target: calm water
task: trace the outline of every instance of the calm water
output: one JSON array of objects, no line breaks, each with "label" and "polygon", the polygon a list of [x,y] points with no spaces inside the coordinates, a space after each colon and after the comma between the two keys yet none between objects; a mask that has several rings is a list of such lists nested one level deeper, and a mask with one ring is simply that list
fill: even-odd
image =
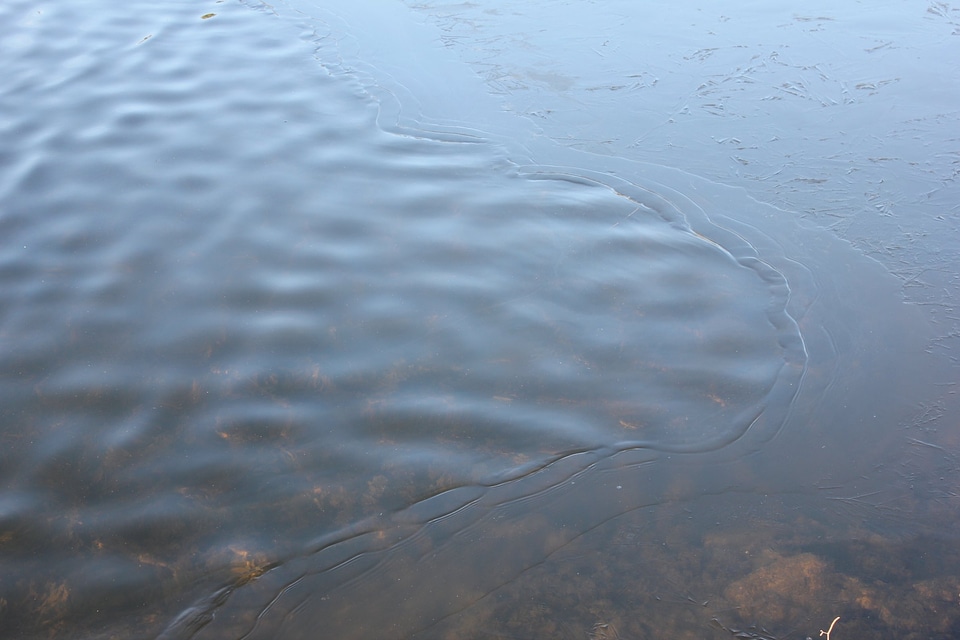
[{"label": "calm water", "polygon": [[542,1],[529,3],[279,2],[8,2],[0,8],[4,70],[0,99],[0,638],[641,638],[813,638],[838,615],[833,638],[952,638],[960,635],[960,406],[957,401],[960,274],[960,71],[960,11],[945,3],[778,7],[765,3],[710,3],[688,9],[664,3]]}]

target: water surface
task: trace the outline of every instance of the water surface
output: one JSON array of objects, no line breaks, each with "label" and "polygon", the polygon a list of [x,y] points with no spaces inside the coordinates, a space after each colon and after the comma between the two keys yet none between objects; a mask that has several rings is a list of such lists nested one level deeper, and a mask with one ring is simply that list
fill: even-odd
[{"label": "water surface", "polygon": [[949,637],[958,630],[956,519],[956,152],[956,11],[944,4],[859,10],[806,7],[803,15],[763,6],[685,10],[617,3],[351,5],[290,2],[89,6],[7,3],[0,16],[14,35],[0,43],[9,70],[0,97],[5,148],[0,154],[2,472],[0,612],[9,637],[299,638],[514,637],[807,637],[841,616],[835,637]]}]

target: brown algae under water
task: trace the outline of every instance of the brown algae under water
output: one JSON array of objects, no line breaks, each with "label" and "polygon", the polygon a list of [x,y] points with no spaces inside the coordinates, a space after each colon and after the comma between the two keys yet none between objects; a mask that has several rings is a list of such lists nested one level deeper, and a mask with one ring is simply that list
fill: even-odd
[{"label": "brown algae under water", "polygon": [[[11,423],[0,438],[36,468],[23,473],[8,505],[36,504],[31,515],[4,516],[0,550],[11,562],[0,584],[0,622],[17,637],[310,638],[807,638],[952,638],[960,636],[960,547],[957,543],[958,439],[954,365],[930,352],[943,329],[902,298],[902,282],[831,232],[754,201],[746,192],[660,165],[578,152],[527,131],[500,133],[489,123],[435,124],[412,107],[417,87],[390,81],[386,56],[363,58],[382,21],[409,35],[419,33],[399,3],[351,27],[307,3],[217,4],[217,13],[186,12],[145,41],[150,12],[124,38],[159,48],[130,55],[126,71],[102,64],[89,98],[96,108],[112,86],[129,87],[131,69],[152,82],[136,104],[108,110],[99,135],[173,122],[195,129],[133,146],[155,170],[115,184],[123,210],[227,212],[204,218],[209,234],[171,214],[144,228],[110,227],[164,245],[105,260],[115,288],[98,288],[102,271],[89,267],[83,237],[65,232],[56,263],[24,258],[3,273],[12,292],[23,270],[50,280],[75,277],[57,366],[40,366],[29,352],[12,351],[4,369],[28,372],[8,392]],[[459,100],[482,110],[482,98],[458,92],[464,77],[429,73],[444,57],[416,41],[402,55],[421,54],[424,77],[448,78]],[[14,181],[19,202],[62,206],[61,194],[34,195],[46,171],[33,168]],[[203,96],[215,95],[248,114],[239,121],[207,119]],[[12,314],[3,334],[31,340],[50,326]],[[226,43],[246,38],[290,67],[243,58]],[[239,180],[221,180],[203,149],[228,149]],[[136,308],[137,329],[111,317],[117,298]],[[269,76],[277,84],[258,101],[241,88]],[[138,183],[180,199],[136,201]],[[69,196],[100,210],[89,180]],[[169,81],[199,102],[151,93]],[[306,174],[317,179],[316,204],[303,197]],[[294,128],[277,130],[287,119],[315,136],[312,149]],[[357,211],[384,213],[367,227],[356,224]],[[319,431],[341,423],[356,429],[324,439]],[[89,379],[75,374],[92,363],[109,374]],[[9,232],[32,228],[14,215],[4,223]],[[263,212],[293,211],[263,227]],[[59,443],[50,454],[26,441]],[[662,284],[679,271],[687,286]],[[502,234],[484,231],[496,219]]]},{"label": "brown algae under water", "polygon": [[[957,545],[948,534],[955,521],[950,494],[917,492],[898,481],[907,465],[957,471],[950,447],[908,440],[907,456],[890,442],[903,439],[898,431],[878,438],[872,419],[881,414],[891,424],[912,424],[921,434],[927,414],[897,403],[898,396],[923,397],[923,380],[942,380],[942,370],[917,361],[893,371],[886,360],[893,344],[899,353],[922,354],[930,337],[917,311],[901,305],[896,280],[828,233],[804,226],[786,233],[782,212],[761,206],[735,191],[677,172],[622,163],[604,176],[582,170],[532,166],[522,170],[529,177],[603,183],[655,211],[659,197],[676,206],[698,235],[760,255],[793,285],[787,305],[803,336],[802,378],[785,385],[781,408],[789,411],[740,434],[717,452],[702,451],[689,457],[628,442],[606,450],[570,454],[540,470],[490,487],[454,489],[388,518],[318,541],[311,553],[286,560],[241,588],[217,595],[229,604],[187,613],[171,630],[190,628],[190,637],[310,637],[319,628],[338,637],[455,638],[471,637],[600,638],[807,637],[829,628],[834,637],[953,637],[960,623]],[[613,178],[631,170],[665,177],[644,187]],[[370,482],[365,500],[372,503],[395,481],[387,473]],[[925,513],[923,527],[911,522],[915,513]],[[836,614],[843,620],[836,628],[828,624]],[[678,218],[660,210],[667,222]]]}]

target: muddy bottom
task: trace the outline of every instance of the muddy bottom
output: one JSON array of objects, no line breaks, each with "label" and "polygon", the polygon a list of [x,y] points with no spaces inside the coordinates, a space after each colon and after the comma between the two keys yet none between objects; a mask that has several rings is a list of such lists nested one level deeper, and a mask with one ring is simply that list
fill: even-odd
[{"label": "muddy bottom", "polygon": [[839,616],[830,636],[834,640],[948,638],[960,637],[960,546],[954,541],[931,534],[881,535],[853,525],[838,529],[833,509],[818,510],[788,498],[742,500],[728,496],[628,513],[575,540],[509,584],[493,592],[462,613],[444,620],[418,638],[519,638],[598,639],[815,638]]}]

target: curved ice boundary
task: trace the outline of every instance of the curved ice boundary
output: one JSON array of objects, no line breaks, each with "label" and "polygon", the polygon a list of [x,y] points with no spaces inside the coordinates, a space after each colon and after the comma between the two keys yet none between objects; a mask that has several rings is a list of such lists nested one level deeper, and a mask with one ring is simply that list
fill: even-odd
[{"label": "curved ice boundary", "polygon": [[[464,540],[478,557],[490,550],[481,533],[496,519],[520,518],[534,499],[543,514],[563,495],[565,505],[589,502],[607,473],[641,468],[670,454],[717,452],[738,445],[731,456],[739,456],[776,437],[790,413],[807,371],[808,352],[799,324],[820,285],[806,267],[790,259],[779,245],[747,220],[733,220],[733,211],[712,215],[704,208],[712,201],[720,209],[727,191],[676,170],[558,148],[524,123],[486,112],[482,129],[460,124],[469,115],[434,123],[419,105],[415,90],[391,74],[383,57],[366,63],[375,20],[390,22],[395,6],[353,28],[349,18],[304,3],[276,5],[309,28],[319,62],[332,74],[352,83],[379,105],[378,126],[392,134],[447,142],[492,145],[527,179],[602,186],[637,204],[639,215],[658,216],[675,230],[724,253],[742,267],[752,270],[773,299],[766,316],[775,331],[783,363],[762,402],[744,409],[720,435],[692,442],[624,440],[593,448],[566,451],[504,471],[488,481],[445,491],[391,514],[381,514],[322,537],[300,553],[269,563],[255,578],[241,577],[194,604],[169,625],[162,638],[242,637],[247,638],[295,635],[351,613],[349,609],[331,610],[324,605],[331,594],[382,579],[392,563],[425,561],[417,546],[430,539],[432,571],[451,570],[461,552],[453,548]],[[427,615],[420,604],[409,609],[409,619],[394,611],[396,638],[418,630],[424,621],[466,605],[454,591],[438,595]],[[573,521],[554,546],[624,509],[648,503],[640,497],[628,505],[617,503],[590,514],[588,522]],[[483,98],[458,85],[448,88],[461,105],[482,109]],[[515,558],[514,573],[541,560],[551,549],[543,548]],[[474,600],[510,578],[492,569]],[[686,194],[657,180],[656,176],[679,186],[686,180],[692,189]],[[555,512],[555,525],[573,513],[568,507]],[[365,41],[357,42],[357,33],[368,30]],[[346,4],[336,10],[352,12]],[[394,51],[405,50],[394,42]]]}]

